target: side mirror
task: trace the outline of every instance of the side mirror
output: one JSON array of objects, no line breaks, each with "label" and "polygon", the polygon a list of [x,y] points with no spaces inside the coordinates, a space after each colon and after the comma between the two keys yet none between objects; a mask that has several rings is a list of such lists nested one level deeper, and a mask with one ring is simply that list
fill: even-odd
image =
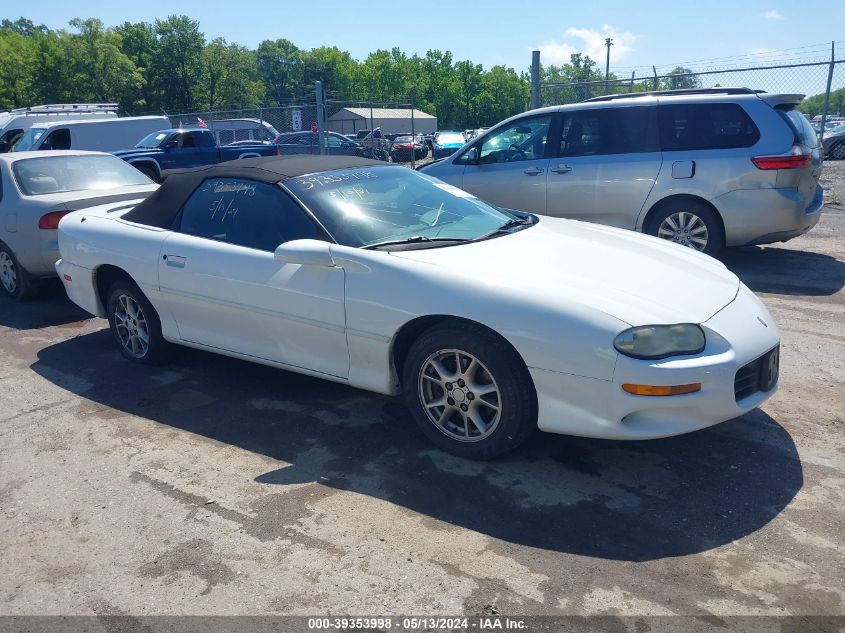
[{"label": "side mirror", "polygon": [[285,242],[278,246],[274,253],[275,260],[279,262],[324,267],[334,267],[335,263],[331,254],[329,242],[310,239],[300,239]]},{"label": "side mirror", "polygon": [[468,149],[464,156],[467,164],[478,164],[479,160],[479,152],[477,147],[472,147]]}]

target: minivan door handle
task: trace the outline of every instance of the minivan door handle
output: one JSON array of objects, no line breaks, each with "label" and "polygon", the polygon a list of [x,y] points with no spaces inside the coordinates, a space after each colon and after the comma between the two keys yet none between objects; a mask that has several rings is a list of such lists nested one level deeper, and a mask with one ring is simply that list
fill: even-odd
[{"label": "minivan door handle", "polygon": [[571,166],[565,164],[561,164],[551,168],[551,171],[559,174],[566,173],[570,172],[572,170]]},{"label": "minivan door handle", "polygon": [[536,175],[540,174],[544,172],[544,170],[540,168],[532,166],[524,170],[524,173],[528,175]]}]

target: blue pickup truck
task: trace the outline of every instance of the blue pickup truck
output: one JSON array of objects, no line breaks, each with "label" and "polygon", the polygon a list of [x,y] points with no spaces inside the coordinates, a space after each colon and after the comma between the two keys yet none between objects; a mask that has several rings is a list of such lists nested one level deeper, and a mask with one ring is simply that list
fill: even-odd
[{"label": "blue pickup truck", "polygon": [[117,156],[128,162],[155,182],[161,182],[163,171],[204,166],[241,158],[278,155],[278,145],[259,142],[249,143],[240,142],[236,145],[219,146],[214,135],[209,129],[169,129],[152,133],[145,137],[132,149],[112,152]]}]

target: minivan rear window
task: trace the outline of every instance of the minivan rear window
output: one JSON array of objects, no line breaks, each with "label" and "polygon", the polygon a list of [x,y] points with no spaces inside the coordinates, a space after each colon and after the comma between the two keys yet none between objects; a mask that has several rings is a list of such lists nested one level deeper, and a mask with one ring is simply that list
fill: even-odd
[{"label": "minivan rear window", "polygon": [[758,128],[740,105],[733,103],[700,103],[698,104],[667,104],[658,106],[661,146],[664,151],[675,151],[744,148],[753,146],[759,140],[760,134]]},{"label": "minivan rear window", "polygon": [[786,120],[795,133],[797,140],[806,146],[811,149],[816,149],[818,145],[818,139],[816,134],[806,117],[798,110],[793,106],[787,107],[778,107],[777,110]]}]

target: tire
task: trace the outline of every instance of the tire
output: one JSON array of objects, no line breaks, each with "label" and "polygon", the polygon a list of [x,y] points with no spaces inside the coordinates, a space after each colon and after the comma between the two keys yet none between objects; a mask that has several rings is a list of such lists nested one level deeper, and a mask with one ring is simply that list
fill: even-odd
[{"label": "tire", "polygon": [[155,365],[163,363],[169,358],[171,347],[162,336],[159,316],[138,286],[129,279],[120,279],[113,284],[108,292],[107,315],[111,331],[122,355],[130,361],[144,364]]},{"label": "tire", "polygon": [[693,200],[677,200],[661,205],[651,214],[644,228],[645,233],[680,244],[714,257],[720,252],[724,245],[723,228],[716,213],[706,204]]},{"label": "tire", "polygon": [[477,460],[493,459],[515,449],[537,428],[537,400],[532,380],[522,359],[505,341],[480,327],[452,325],[434,327],[423,333],[410,347],[403,368],[403,389],[406,403],[416,423],[426,437],[439,448],[460,457]]},{"label": "tire", "polygon": [[148,166],[144,165],[135,166],[136,169],[148,177],[151,181],[155,183],[159,183],[160,179],[158,175],[155,170]]},{"label": "tire", "polygon": [[34,298],[39,293],[41,286],[40,280],[27,272],[20,264],[11,249],[0,241],[0,290],[6,296],[15,301],[24,301]]}]

